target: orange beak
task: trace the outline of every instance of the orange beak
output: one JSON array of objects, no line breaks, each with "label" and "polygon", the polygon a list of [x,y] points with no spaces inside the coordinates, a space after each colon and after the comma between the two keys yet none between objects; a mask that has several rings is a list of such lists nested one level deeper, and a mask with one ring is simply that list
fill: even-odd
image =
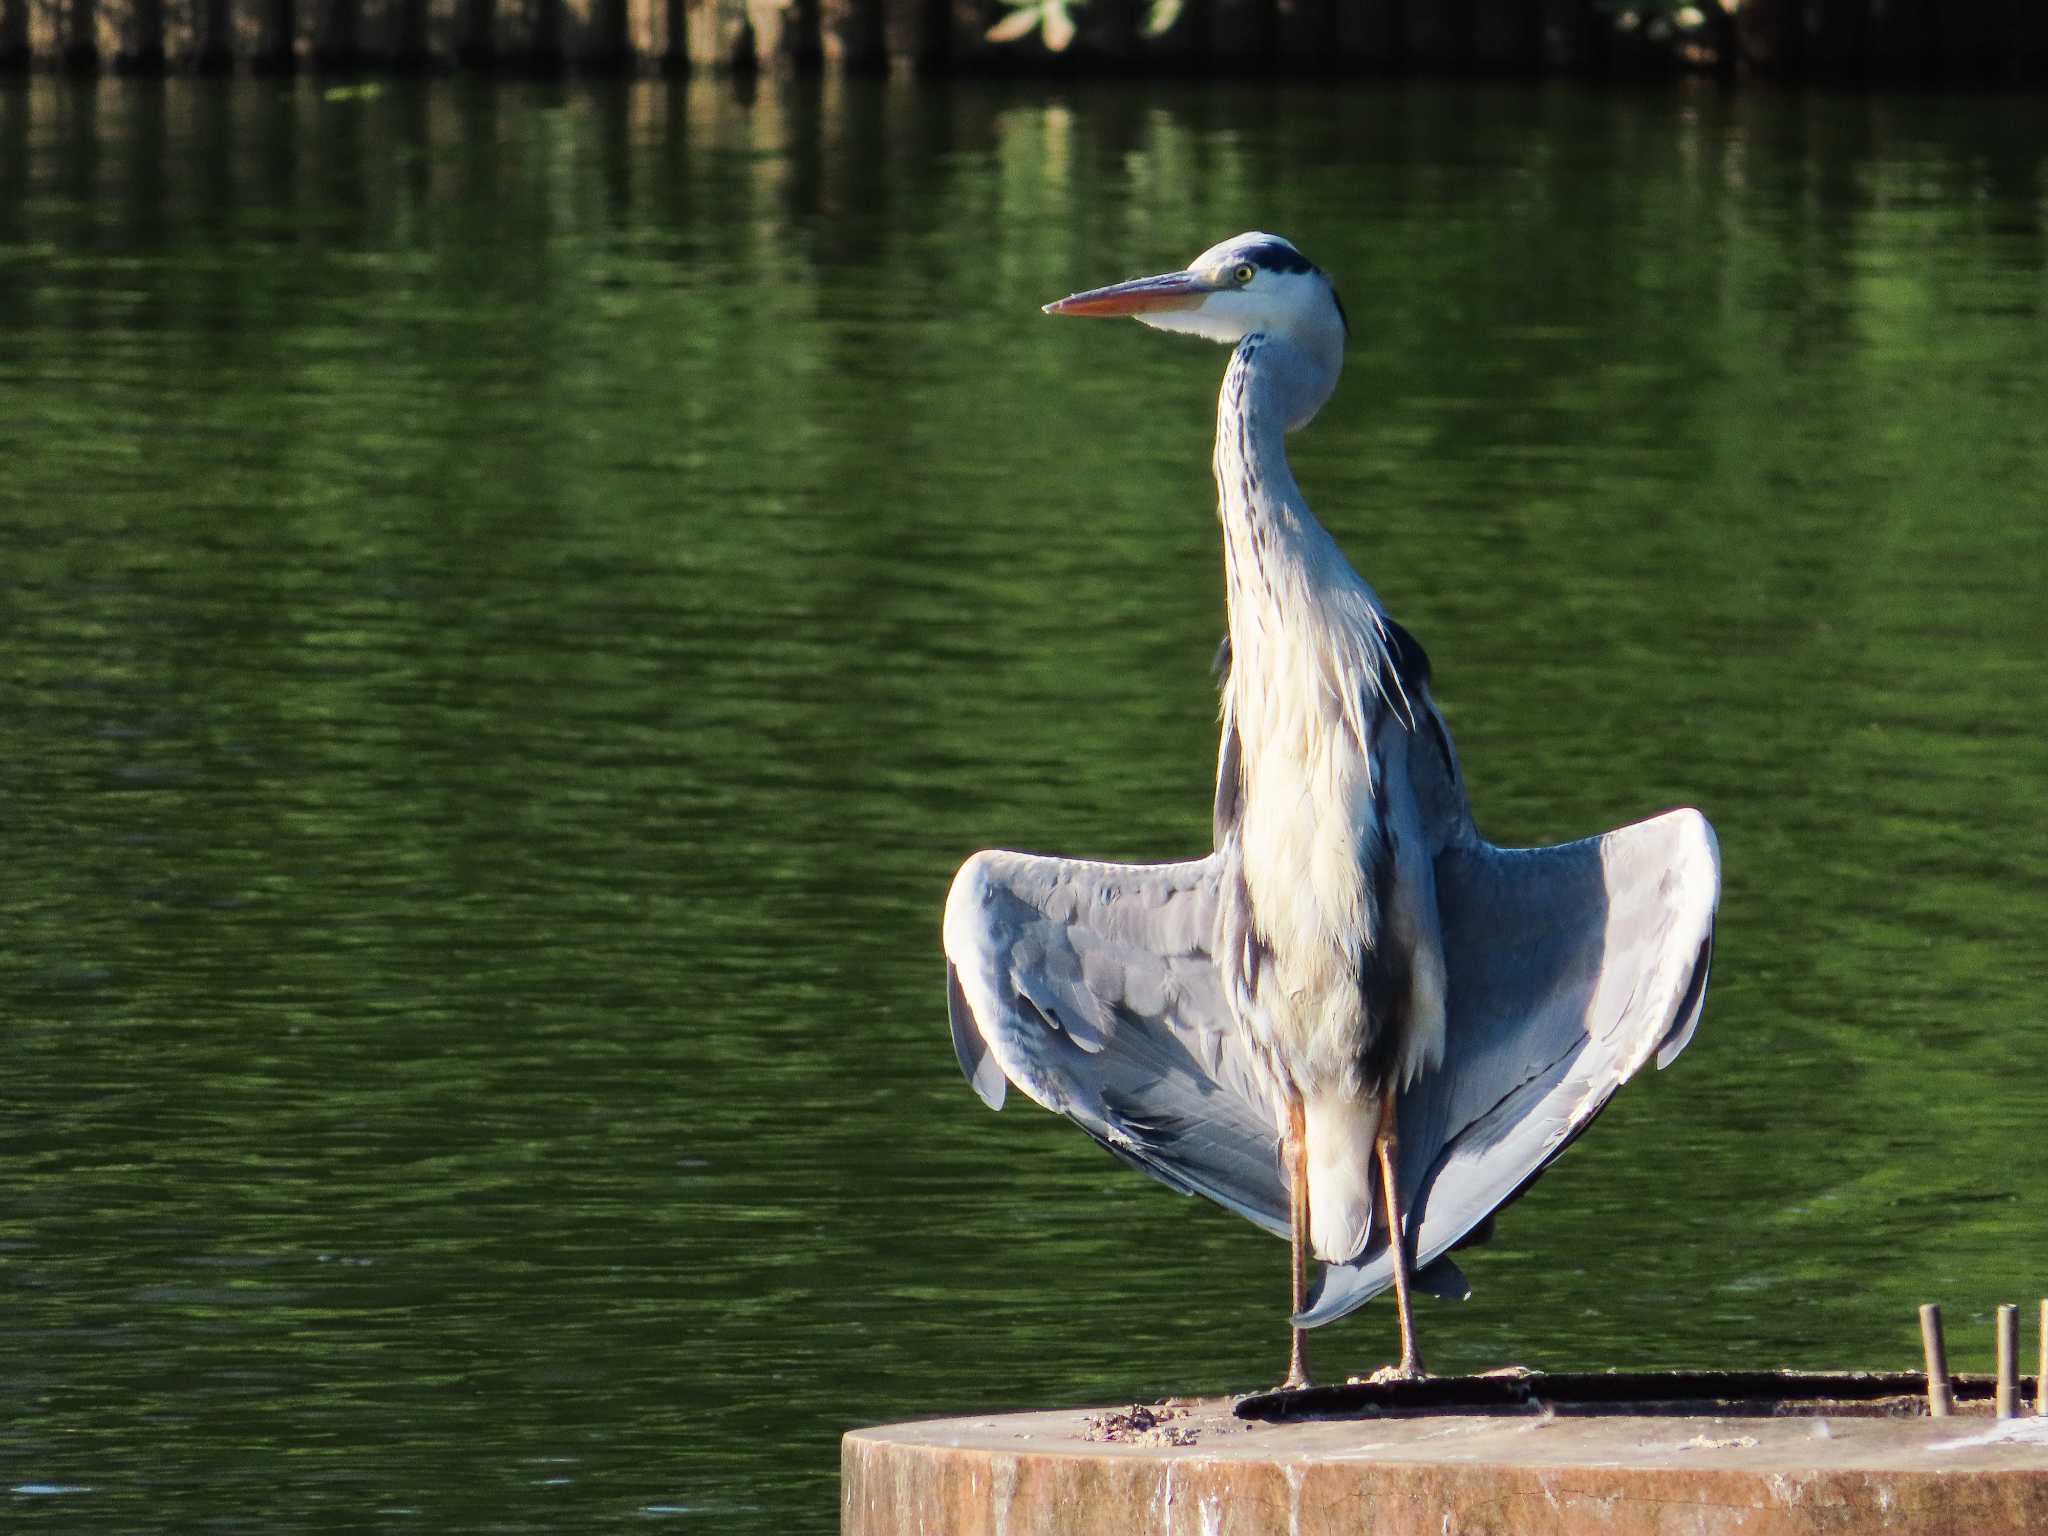
[{"label": "orange beak", "polygon": [[1044,312],[1052,315],[1097,316],[1128,316],[1154,312],[1193,308],[1217,290],[1216,285],[1191,272],[1173,272],[1078,293],[1043,306]]}]

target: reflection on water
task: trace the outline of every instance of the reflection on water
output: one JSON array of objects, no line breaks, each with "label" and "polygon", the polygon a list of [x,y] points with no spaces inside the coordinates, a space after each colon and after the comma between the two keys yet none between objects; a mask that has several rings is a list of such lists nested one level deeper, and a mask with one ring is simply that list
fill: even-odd
[{"label": "reflection on water", "polygon": [[[1915,1302],[1949,1302],[1961,1368],[1988,1364],[1990,1306],[2039,1284],[2037,1118],[2048,754],[2038,727],[2048,282],[2041,103],[1518,89],[824,87],[390,88],[369,102],[272,84],[66,87],[42,80],[0,94],[0,570],[5,572],[6,1117],[0,1123],[1,1438],[14,1518],[94,1530],[425,1522],[541,1532],[677,1516],[705,1528],[831,1529],[839,1430],[928,1412],[1250,1387],[1281,1364],[1282,1251],[1230,1217],[1166,1195],[1029,1106],[989,1117],[958,1080],[945,1033],[935,926],[952,866],[983,844],[1144,858],[1204,847],[1221,606],[1205,459],[1219,351],[1119,327],[1049,326],[1035,306],[1073,288],[1161,267],[1245,226],[1291,233],[1340,279],[1355,331],[1349,378],[1294,457],[1309,496],[1433,658],[1485,828],[1500,841],[1554,841],[1690,801],[1715,818],[1727,863],[1721,946],[1705,1027],[1678,1070],[1635,1087],[1469,1264],[1478,1295],[1424,1319],[1441,1367],[1908,1363]],[[1377,1364],[1391,1329],[1378,1307],[1318,1340],[1328,1369]]]}]

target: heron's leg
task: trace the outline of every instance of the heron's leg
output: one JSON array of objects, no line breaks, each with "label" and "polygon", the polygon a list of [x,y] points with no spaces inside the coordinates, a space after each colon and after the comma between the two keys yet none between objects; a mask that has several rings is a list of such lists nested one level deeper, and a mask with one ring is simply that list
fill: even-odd
[{"label": "heron's leg", "polygon": [[[1289,1124],[1285,1152],[1289,1192],[1292,1316],[1301,1312],[1307,1304],[1307,1260],[1310,1227],[1304,1110],[1300,1097],[1292,1096],[1289,1103]],[[1290,1349],[1288,1371],[1282,1389],[1305,1387],[1312,1384],[1306,1358],[1305,1330],[1290,1322]]]},{"label": "heron's leg", "polygon": [[1375,1147],[1381,1178],[1388,1237],[1394,1260],[1394,1277],[1402,1348],[1400,1364],[1386,1373],[1396,1379],[1418,1379],[1426,1375],[1416,1340],[1409,1280],[1409,1250],[1399,1196],[1397,1174],[1398,1134],[1396,1098],[1390,1091],[1383,1100]]}]

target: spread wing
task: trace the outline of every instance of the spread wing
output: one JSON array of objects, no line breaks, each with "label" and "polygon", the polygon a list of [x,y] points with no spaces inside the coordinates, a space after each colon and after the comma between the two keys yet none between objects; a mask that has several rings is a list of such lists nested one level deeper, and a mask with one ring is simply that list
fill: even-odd
[{"label": "spread wing", "polygon": [[[1679,1055],[1692,1036],[1705,996],[1719,888],[1718,846],[1706,818],[1687,808],[1580,842],[1545,849],[1501,850],[1476,839],[1446,848],[1435,859],[1436,890],[1448,983],[1445,1057],[1441,1069],[1418,1080],[1400,1099],[1400,1180],[1411,1217],[1415,1260],[1424,1266],[1472,1234],[1554,1160],[1605,1106],[1615,1090],[1653,1057],[1661,1067]],[[1326,1268],[1299,1322],[1313,1326],[1342,1316],[1391,1285],[1391,1258],[1382,1232],[1355,1262]]]},{"label": "spread wing", "polygon": [[[1448,1254],[1541,1172],[1650,1058],[1664,1066],[1689,1042],[1704,1000],[1720,874],[1713,831],[1697,812],[1684,809],[1592,839],[1544,850],[1500,850],[1475,839],[1440,851],[1434,871],[1449,987],[1445,1061],[1401,1098],[1401,1178],[1422,1288],[1455,1298],[1467,1290]],[[1135,867],[990,851],[970,858],[953,882],[944,924],[952,1031],[962,1070],[986,1103],[1000,1109],[1010,1082],[1043,1106],[1072,1119],[1113,1152],[1179,1191],[1204,1195],[1276,1235],[1288,1230],[1276,1115],[1229,1015],[1211,949],[1226,857]],[[1325,1268],[1301,1321],[1312,1326],[1343,1316],[1392,1284],[1383,1232],[1355,1262]]]},{"label": "spread wing", "polygon": [[1114,1153],[1182,1192],[1202,1194],[1274,1233],[1287,1233],[1286,1190],[1276,1155],[1277,1123],[1227,1009],[1211,951],[1221,874],[1221,855],[1182,864],[1122,865],[985,851],[970,858],[954,880],[943,921],[953,1038],[963,1071],[986,1104],[1000,1109],[1008,1080],[1045,1108],[1068,1116]]},{"label": "spread wing", "polygon": [[[1218,903],[1228,884],[1227,853],[1181,864],[1123,865],[986,851],[970,858],[953,881],[944,923],[950,1020],[961,1069],[985,1103],[998,1110],[1012,1081],[1039,1104],[1069,1117],[1115,1154],[1184,1194],[1202,1194],[1278,1236],[1288,1233],[1287,1193],[1278,1155],[1279,1120],[1227,1008],[1212,952]],[[1442,1257],[1415,1276],[1422,1289],[1460,1299],[1470,1290],[1455,1263]]]}]

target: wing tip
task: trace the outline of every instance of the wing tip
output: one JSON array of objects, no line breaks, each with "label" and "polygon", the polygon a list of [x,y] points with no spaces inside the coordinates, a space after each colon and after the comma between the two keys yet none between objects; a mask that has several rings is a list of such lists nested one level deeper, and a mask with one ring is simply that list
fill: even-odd
[{"label": "wing tip", "polygon": [[1671,1028],[1660,1043],[1655,1057],[1657,1069],[1663,1070],[1685,1050],[1693,1037],[1704,1008],[1704,1000],[1710,975],[1714,936],[1711,924],[1695,955],[1692,971]]},{"label": "wing tip", "polygon": [[1656,1048],[1655,1061],[1661,1071],[1684,1051],[1696,1031],[1703,1009],[1711,968],[1715,924],[1721,892],[1721,864],[1719,840],[1710,821],[1695,807],[1683,807],[1668,814],[1679,821],[1681,842],[1677,863],[1683,872],[1687,889],[1695,894],[1694,916],[1699,934],[1690,969],[1669,1027]]}]

